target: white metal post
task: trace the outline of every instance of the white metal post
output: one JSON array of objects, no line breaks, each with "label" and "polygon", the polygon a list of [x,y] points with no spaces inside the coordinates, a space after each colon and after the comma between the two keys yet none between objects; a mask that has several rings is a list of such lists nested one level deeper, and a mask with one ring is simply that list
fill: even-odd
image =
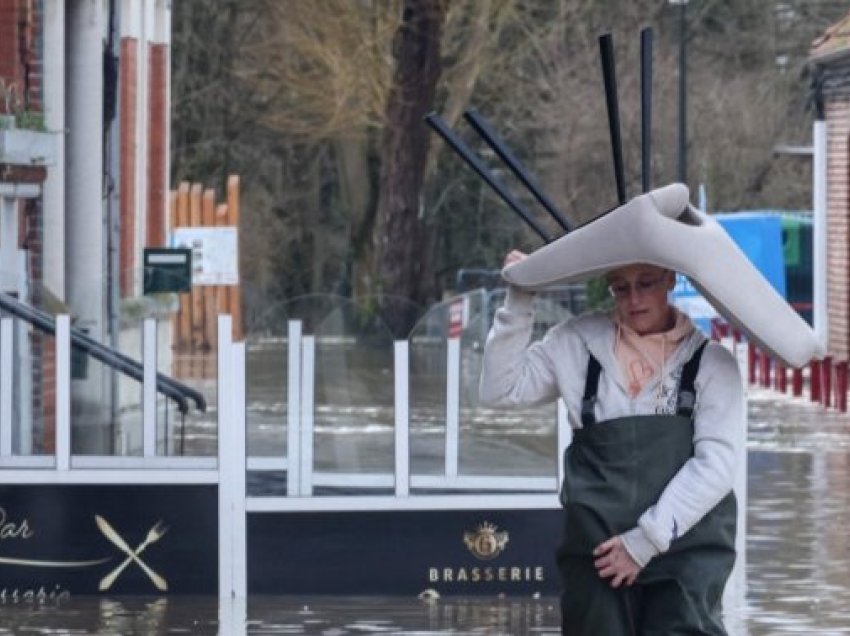
[{"label": "white metal post", "polygon": [[247,633],[247,601],[245,598],[235,597],[236,598],[222,599],[219,602],[219,620],[218,633],[230,636],[245,636]]},{"label": "white metal post", "polygon": [[[42,57],[43,71],[42,79],[45,126],[53,135],[56,157],[61,158],[65,157],[66,125],[66,0],[47,0],[43,5],[43,53]],[[42,212],[43,218],[43,245],[42,249],[44,286],[58,293],[60,299],[64,301],[65,279],[65,180],[66,169],[65,160],[59,159],[47,172],[44,188]]]},{"label": "white metal post", "polygon": [[0,456],[7,457],[12,455],[13,451],[12,445],[13,413],[13,319],[3,317],[0,321]]},{"label": "white metal post", "polygon": [[572,430],[568,421],[568,413],[564,399],[558,399],[556,412],[557,424],[557,463],[558,487],[563,484],[565,467],[564,462],[564,456],[566,451],[572,440]]},{"label": "white metal post", "polygon": [[302,341],[301,410],[300,492],[300,496],[311,496],[313,489],[312,483],[314,442],[314,398],[315,376],[315,336],[303,336]]},{"label": "white metal post", "polygon": [[827,190],[828,185],[827,166],[827,125],[825,120],[815,120],[813,127],[813,324],[815,333],[822,348],[826,349],[828,334],[827,291],[826,287],[827,273],[827,209],[828,205]]},{"label": "white metal post", "polygon": [[454,477],[458,476],[459,436],[459,406],[460,384],[460,338],[448,338],[447,343],[446,429],[445,450],[445,473],[447,477]]},{"label": "white metal post", "polygon": [[231,361],[232,369],[230,390],[232,391],[231,412],[225,429],[229,431],[230,448],[229,452],[232,458],[231,489],[233,500],[233,546],[232,550],[233,566],[233,596],[244,599],[247,595],[247,560],[246,479],[247,450],[246,433],[246,360],[244,341],[232,345]]},{"label": "white metal post", "polygon": [[733,489],[737,503],[736,560],[731,574],[723,594],[723,605],[726,611],[734,611],[739,610],[745,605],[746,583],[746,542],[747,478],[748,468],[746,443],[747,439],[748,417],[746,408],[748,388],[748,357],[746,344],[734,345],[732,338],[724,339],[723,344],[733,352],[737,359],[741,375],[745,408],[743,425],[738,433],[739,437],[738,442],[739,453],[737,459],[737,469]]},{"label": "white metal post", "polygon": [[146,318],[143,325],[143,455],[148,458],[156,455],[157,396],[156,389],[157,363],[157,325],[155,319]]},{"label": "white metal post", "polygon": [[[77,326],[89,329],[89,336],[101,342],[105,331],[105,287],[102,283],[105,263],[103,210],[104,206],[104,159],[99,147],[94,149],[91,141],[103,135],[103,98],[104,94],[103,41],[107,20],[106,3],[93,0],[65,3],[66,20],[65,53],[65,125],[70,134],[60,133],[65,139],[65,262],[66,303],[74,309]],[[100,419],[109,411],[102,394],[105,369],[99,365],[90,365],[87,379],[75,381],[75,398],[78,412],[83,413],[76,426],[100,432]],[[143,129],[139,128],[138,142],[145,141]]]},{"label": "white metal post", "polygon": [[288,328],[287,419],[287,496],[296,496],[300,495],[301,449],[301,349],[302,323],[298,321],[289,321]]},{"label": "white metal post", "polygon": [[66,471],[70,469],[71,443],[70,364],[71,349],[70,328],[70,317],[66,314],[56,316],[55,346],[56,350],[56,421],[55,438],[56,466],[59,471]]},{"label": "white metal post", "polygon": [[408,496],[410,488],[410,458],[409,435],[409,344],[407,340],[394,342],[394,403],[395,463],[395,495],[401,497]]},{"label": "white metal post", "polygon": [[234,596],[234,559],[233,548],[234,526],[234,498],[233,481],[235,477],[234,457],[227,434],[229,429],[229,420],[232,414],[232,391],[228,389],[231,382],[232,352],[232,323],[230,315],[220,315],[218,319],[217,366],[218,438],[218,460],[219,481],[218,486],[219,512],[219,597],[228,598]]}]

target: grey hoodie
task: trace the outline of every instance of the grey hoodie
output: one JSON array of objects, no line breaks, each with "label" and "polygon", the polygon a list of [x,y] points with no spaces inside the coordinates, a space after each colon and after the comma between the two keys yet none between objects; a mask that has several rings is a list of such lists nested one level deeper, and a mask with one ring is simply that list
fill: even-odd
[{"label": "grey hoodie", "polygon": [[[634,399],[629,396],[614,352],[615,326],[607,315],[599,313],[586,314],[556,325],[539,341],[529,345],[534,320],[533,295],[509,287],[504,307],[498,310],[485,347],[480,385],[480,401],[488,406],[515,407],[542,404],[563,397],[571,427],[581,428],[581,405],[589,353],[593,353],[602,366],[595,417],[600,421],[626,416],[674,413],[677,389],[683,365],[706,338],[696,330],[672,353],[661,376],[649,381]],[[704,352],[696,379],[697,400],[694,413],[694,456],[687,461],[667,486],[658,501],[641,515],[637,526],[622,535],[625,547],[634,560],[643,568],[653,557],[668,550],[671,540],[686,533],[733,488],[739,447],[745,443],[745,407],[742,382],[737,362],[730,352],[718,344],[709,342]]]}]

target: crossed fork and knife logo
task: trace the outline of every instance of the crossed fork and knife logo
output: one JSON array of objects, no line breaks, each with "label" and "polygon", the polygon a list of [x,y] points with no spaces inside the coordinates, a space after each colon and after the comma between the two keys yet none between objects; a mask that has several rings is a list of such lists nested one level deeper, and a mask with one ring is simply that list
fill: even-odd
[{"label": "crossed fork and knife logo", "polygon": [[106,591],[113,585],[120,574],[129,566],[131,562],[135,562],[145,573],[159,591],[166,591],[168,587],[165,579],[149,567],[139,556],[149,545],[159,540],[167,531],[168,527],[163,524],[162,520],[157,521],[150,529],[145,538],[134,550],[114,529],[101,515],[95,515],[96,524],[105,537],[127,555],[124,561],[102,578],[99,584],[99,591]]}]

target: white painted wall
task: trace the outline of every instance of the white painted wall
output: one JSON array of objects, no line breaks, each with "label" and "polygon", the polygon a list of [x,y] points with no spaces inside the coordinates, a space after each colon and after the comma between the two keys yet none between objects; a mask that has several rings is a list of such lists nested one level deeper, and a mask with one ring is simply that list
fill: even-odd
[{"label": "white painted wall", "polygon": [[813,127],[813,255],[813,327],[818,340],[825,352],[828,336],[827,291],[826,287],[827,273],[827,124],[825,120],[815,120]]},{"label": "white painted wall", "polygon": [[44,36],[43,91],[45,123],[47,130],[54,133],[56,155],[58,159],[54,165],[48,167],[43,192],[43,266],[44,284],[60,300],[65,300],[65,134],[66,123],[65,114],[65,0],[44,0]]},{"label": "white painted wall", "polygon": [[[65,245],[66,299],[76,320],[74,326],[87,329],[92,337],[102,342],[105,334],[105,276],[107,269],[105,242],[105,218],[103,194],[103,105],[103,45],[106,28],[105,2],[101,0],[77,0],[66,4],[66,124],[68,128],[65,150],[66,170],[65,177],[66,241]],[[106,376],[101,365],[90,363],[88,379],[73,381],[74,446],[86,452],[105,452],[109,447],[106,422],[108,415],[108,393],[105,386]]]}]

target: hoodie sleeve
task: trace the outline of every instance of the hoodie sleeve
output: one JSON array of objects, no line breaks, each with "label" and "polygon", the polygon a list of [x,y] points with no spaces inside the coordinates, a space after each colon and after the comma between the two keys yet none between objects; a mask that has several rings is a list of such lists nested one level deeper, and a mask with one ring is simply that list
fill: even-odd
[{"label": "hoodie sleeve", "polygon": [[497,310],[493,326],[488,335],[484,350],[482,369],[479,387],[479,396],[482,404],[495,407],[529,406],[553,401],[558,395],[555,371],[549,351],[549,343],[553,337],[551,331],[544,339],[529,346],[534,320],[533,295],[509,286],[504,306]]},{"label": "hoodie sleeve", "polygon": [[738,453],[745,441],[745,405],[741,375],[737,362],[730,352],[718,344],[710,343],[706,350],[696,379],[697,401],[694,413],[694,454],[682,467],[669,483],[656,504],[645,511],[640,518],[637,526],[624,534],[623,539],[627,550],[636,562],[643,567],[652,557],[669,549],[671,541],[687,532],[732,489],[737,468]]}]

